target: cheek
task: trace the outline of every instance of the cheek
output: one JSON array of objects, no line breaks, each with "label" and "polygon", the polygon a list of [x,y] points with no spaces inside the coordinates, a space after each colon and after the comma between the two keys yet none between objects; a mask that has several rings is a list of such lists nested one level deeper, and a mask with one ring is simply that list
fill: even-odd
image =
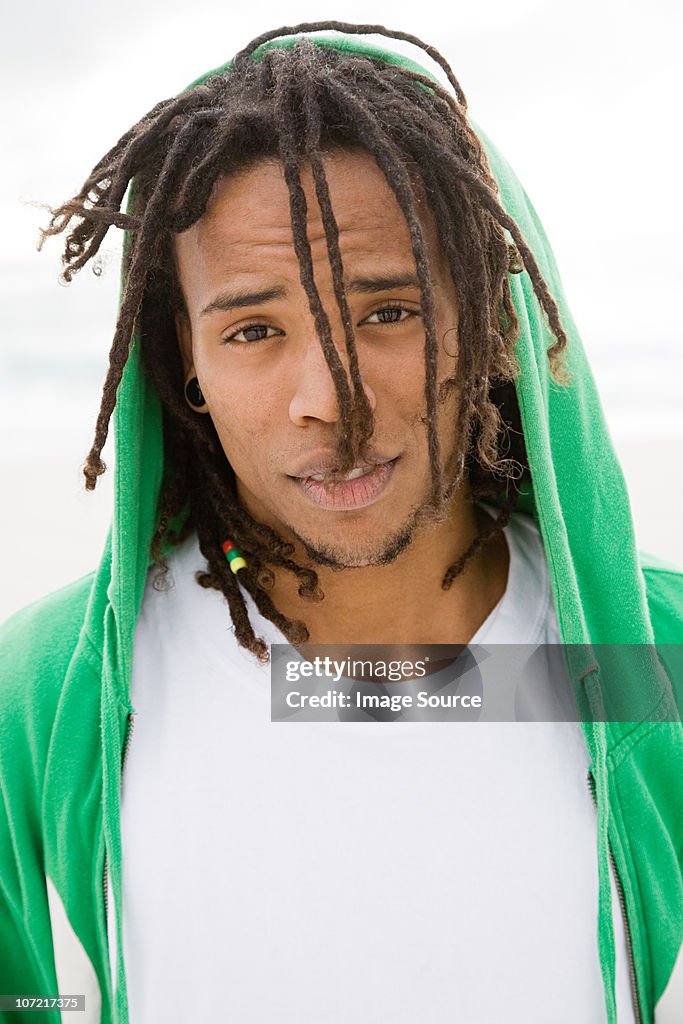
[{"label": "cheek", "polygon": [[376,414],[380,417],[393,413],[403,417],[417,415],[425,400],[424,382],[425,378],[424,343],[422,336],[417,335],[394,343],[390,340],[383,345],[361,348],[359,352],[359,362],[361,377],[372,390],[377,400]]},{"label": "cheek", "polygon": [[251,452],[253,457],[254,449],[258,448],[259,438],[263,441],[267,418],[263,416],[265,405],[254,402],[246,393],[234,389],[228,389],[228,394],[216,393],[215,389],[211,389],[205,396],[213,422],[226,455],[234,467],[236,459],[246,452]]},{"label": "cheek", "polygon": [[228,372],[222,367],[220,374],[206,377],[202,387],[212,420],[224,452],[237,476],[243,479],[258,477],[260,469],[270,461],[272,451],[282,430],[281,399],[277,391],[248,375]]}]

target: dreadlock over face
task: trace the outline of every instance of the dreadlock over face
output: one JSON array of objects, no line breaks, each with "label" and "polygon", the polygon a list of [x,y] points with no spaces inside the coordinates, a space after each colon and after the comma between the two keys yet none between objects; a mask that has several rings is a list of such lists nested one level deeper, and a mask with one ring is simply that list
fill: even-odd
[{"label": "dreadlock over face", "polygon": [[[327,22],[283,28],[256,39],[234,59],[232,66],[175,98],[160,103],[127,132],[93,169],[78,195],[55,210],[42,238],[68,230],[63,261],[66,281],[95,256],[110,225],[127,229],[124,287],[93,444],[84,469],[88,490],[104,470],[101,454],[133,333],[139,332],[145,369],[158,390],[164,409],[165,477],[153,547],[154,559],[163,566],[163,553],[194,530],[208,566],[197,582],[225,594],[238,642],[262,660],[268,660],[268,646],[254,634],[240,586],[226,563],[220,543],[228,535],[249,561],[239,578],[260,611],[295,645],[309,638],[305,623],[282,616],[268,594],[275,568],[296,574],[302,599],[321,600],[316,572],[293,561],[294,546],[249,514],[238,499],[236,481],[210,417],[196,414],[185,401],[183,367],[174,320],[183,306],[173,260],[173,239],[205,214],[218,181],[268,158],[280,161],[288,191],[294,245],[302,282],[337,396],[339,473],[352,469],[373,432],[373,416],[360,375],[356,343],[345,288],[339,237],[325,169],[325,155],[338,150],[364,151],[374,159],[396,199],[409,230],[424,324],[424,402],[432,485],[431,505],[438,515],[468,473],[472,498],[503,493],[502,513],[446,571],[441,585],[447,589],[478,549],[505,526],[517,497],[516,480],[528,470],[521,431],[509,433],[519,423],[512,381],[517,370],[513,349],[519,330],[507,275],[526,269],[557,341],[547,350],[552,373],[563,381],[562,353],[567,341],[555,303],[519,229],[501,206],[482,146],[467,120],[465,98],[448,65],[438,52],[411,36],[376,26]],[[433,285],[423,223],[417,213],[417,193],[426,198],[458,297],[458,360],[452,384],[458,391],[456,472],[447,479],[441,457],[436,411],[443,396],[437,386],[437,338]],[[348,53],[320,40],[294,39],[269,47],[270,39],[323,29],[406,39],[422,48],[446,71],[454,96],[423,74],[373,54]],[[307,228],[307,201],[300,174],[304,165],[310,169],[325,235],[336,303],[344,330],[348,376],[334,342],[329,315],[316,286]],[[132,182],[127,213],[121,205]]]}]

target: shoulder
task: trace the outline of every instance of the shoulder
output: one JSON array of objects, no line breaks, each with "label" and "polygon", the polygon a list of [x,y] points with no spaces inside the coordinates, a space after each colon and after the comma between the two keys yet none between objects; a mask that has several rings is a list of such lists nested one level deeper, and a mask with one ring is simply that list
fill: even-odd
[{"label": "shoulder", "polygon": [[5,653],[9,647],[16,654],[15,646],[28,640],[43,637],[52,648],[55,643],[59,646],[80,632],[95,574],[94,571],[32,603],[14,614],[0,626],[0,649]]},{"label": "shoulder", "polygon": [[44,684],[51,678],[62,678],[81,635],[95,574],[92,573],[31,604],[15,614],[0,627],[0,699],[6,711],[8,697],[19,689],[24,692],[32,688],[32,680],[40,681]]},{"label": "shoulder", "polygon": [[683,569],[648,553],[639,552],[640,564],[645,582],[648,605],[655,635],[656,642],[663,644],[683,643]]},{"label": "shoulder", "polygon": [[[86,706],[84,690],[85,674],[95,681],[98,675],[97,658],[83,628],[94,576],[91,574],[22,609],[0,627],[0,774],[4,780],[6,801],[14,822],[29,822],[31,828],[39,828],[42,795],[55,727],[65,696],[70,670],[74,667],[78,693],[74,702],[81,709]],[[79,649],[85,653],[85,659],[73,657]],[[0,860],[5,855],[0,848]]]}]

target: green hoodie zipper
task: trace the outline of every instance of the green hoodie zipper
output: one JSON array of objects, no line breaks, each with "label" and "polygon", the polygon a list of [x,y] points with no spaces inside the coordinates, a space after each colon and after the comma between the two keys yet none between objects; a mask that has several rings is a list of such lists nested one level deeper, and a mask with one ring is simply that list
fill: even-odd
[{"label": "green hoodie zipper", "polygon": [[[642,1024],[642,1018],[633,950],[633,944],[630,921],[627,910],[622,881],[616,863],[611,843],[609,843],[609,854],[618,895],[626,938],[630,983],[636,1024]],[[587,775],[587,783],[594,805],[597,810],[596,783],[593,773],[589,771]]]},{"label": "green hoodie zipper", "polygon": [[[124,742],[122,754],[120,787],[122,788],[123,782],[123,775],[128,749],[132,735],[134,723],[135,712],[129,712],[127,717],[124,738]],[[108,920],[108,882],[107,877],[108,861],[106,849],[105,849],[103,875],[103,895],[105,915],[105,924]]]}]

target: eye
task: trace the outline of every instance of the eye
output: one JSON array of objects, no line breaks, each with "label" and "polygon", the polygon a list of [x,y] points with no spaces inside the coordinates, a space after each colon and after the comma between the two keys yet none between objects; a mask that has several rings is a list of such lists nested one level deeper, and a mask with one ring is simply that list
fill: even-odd
[{"label": "eye", "polygon": [[273,328],[261,323],[256,323],[243,326],[222,338],[225,343],[235,342],[239,344],[254,344],[262,341],[281,333]]},{"label": "eye", "polygon": [[373,323],[388,324],[393,324],[402,322],[411,317],[420,315],[417,311],[406,308],[402,306],[392,305],[393,306],[382,307],[371,314],[362,321],[363,324]]}]

